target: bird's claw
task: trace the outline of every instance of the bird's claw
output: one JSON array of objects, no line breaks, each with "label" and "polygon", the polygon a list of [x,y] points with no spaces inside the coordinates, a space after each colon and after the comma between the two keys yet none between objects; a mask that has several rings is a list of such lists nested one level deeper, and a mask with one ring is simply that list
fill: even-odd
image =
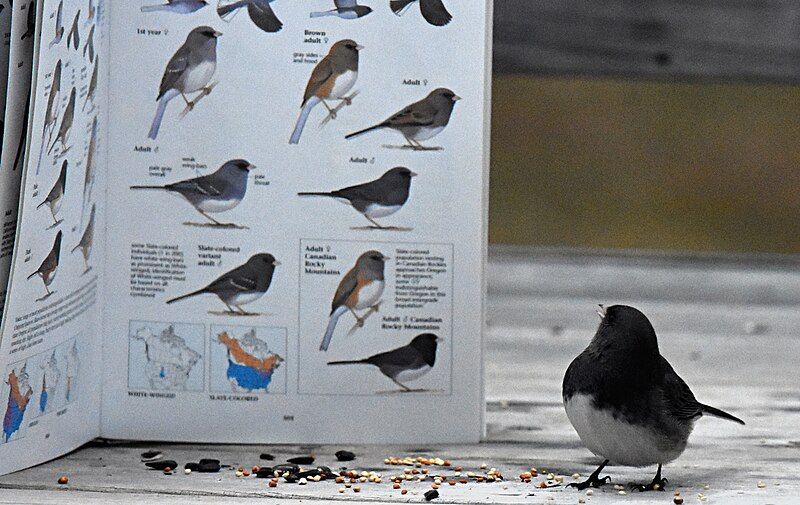
[{"label": "bird's claw", "polygon": [[342,97],[342,102],[347,106],[353,105],[352,104],[352,98],[350,97],[344,97],[343,99]]},{"label": "bird's claw", "polygon": [[579,490],[583,490],[589,488],[589,487],[598,488],[607,484],[611,481],[611,476],[606,476],[602,478],[599,478],[595,476],[590,476],[590,478],[585,481],[578,483],[569,483],[564,487],[574,487]]}]

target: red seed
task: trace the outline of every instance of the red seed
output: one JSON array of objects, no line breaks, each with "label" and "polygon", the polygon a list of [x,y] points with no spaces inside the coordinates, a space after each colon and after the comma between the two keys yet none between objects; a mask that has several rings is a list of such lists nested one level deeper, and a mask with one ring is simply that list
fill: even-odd
[{"label": "red seed", "polygon": [[69,480],[67,476],[65,475],[63,475],[58,478],[58,484],[63,485],[64,485],[68,484]]}]

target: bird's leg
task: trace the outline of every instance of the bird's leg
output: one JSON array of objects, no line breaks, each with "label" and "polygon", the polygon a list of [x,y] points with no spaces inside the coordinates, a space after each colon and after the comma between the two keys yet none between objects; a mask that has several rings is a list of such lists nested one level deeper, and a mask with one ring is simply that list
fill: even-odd
[{"label": "bird's leg", "polygon": [[246,311],[239,305],[234,305],[239,311],[241,315],[251,315],[251,313]]},{"label": "bird's leg", "polygon": [[189,101],[185,94],[182,92],[180,92],[181,97],[183,98],[186,104],[186,106],[188,110],[192,110],[194,106],[194,103],[191,101]]},{"label": "bird's leg", "polygon": [[226,307],[228,312],[232,314],[237,314],[237,311],[232,308],[228,303],[223,300],[223,304],[224,303]]},{"label": "bird's leg", "polygon": [[348,309],[353,315],[356,319],[357,323],[356,324],[359,328],[364,326],[365,318],[360,317],[355,311],[353,308],[348,307]]},{"label": "bird's leg", "polygon": [[606,484],[611,480],[610,476],[606,476],[600,479],[599,475],[610,461],[606,459],[589,477],[587,480],[579,483],[571,483],[566,485],[566,487],[574,487],[579,490],[583,490],[591,487],[598,488]]},{"label": "bird's leg", "polygon": [[199,213],[200,213],[205,217],[214,223],[215,225],[220,226],[225,226],[224,224],[216,220],[205,212],[199,209],[197,209]]},{"label": "bird's leg", "polygon": [[387,228],[381,225],[371,218],[365,214],[363,214],[366,219],[373,224],[376,228],[381,229],[385,229]]},{"label": "bird's leg", "polygon": [[658,490],[656,491],[664,491],[667,483],[668,482],[666,478],[662,478],[661,473],[662,469],[662,465],[659,463],[656,475],[651,483],[646,485],[634,484],[630,484],[630,488],[641,492]]},{"label": "bird's leg", "polygon": [[331,119],[336,119],[337,115],[337,111],[336,108],[332,109],[324,99],[321,99],[321,101],[328,111],[328,117]]},{"label": "bird's leg", "polygon": [[408,387],[393,378],[390,379],[397,385],[403,389],[403,392],[409,392],[413,391]]},{"label": "bird's leg", "polygon": [[56,217],[52,207],[50,207],[51,214],[53,218],[54,222],[54,226],[58,224],[58,221]]},{"label": "bird's leg", "polygon": [[44,286],[46,290],[47,296],[51,295],[52,293],[47,284],[44,284]]}]

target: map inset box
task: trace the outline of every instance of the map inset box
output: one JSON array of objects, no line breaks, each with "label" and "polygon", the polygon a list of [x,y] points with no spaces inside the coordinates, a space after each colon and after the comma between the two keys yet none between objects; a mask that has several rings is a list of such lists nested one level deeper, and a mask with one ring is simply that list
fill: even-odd
[{"label": "map inset box", "polygon": [[193,391],[202,392],[204,388],[205,365],[204,361],[205,347],[205,326],[200,324],[141,321],[130,321],[129,328],[128,384],[130,389],[137,390],[166,391]]}]

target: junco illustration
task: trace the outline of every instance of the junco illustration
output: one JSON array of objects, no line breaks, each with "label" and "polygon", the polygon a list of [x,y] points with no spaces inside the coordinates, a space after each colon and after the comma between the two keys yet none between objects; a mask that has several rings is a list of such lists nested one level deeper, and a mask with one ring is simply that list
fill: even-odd
[{"label": "junco illustration", "polygon": [[381,123],[347,135],[345,139],[351,139],[377,129],[388,128],[393,129],[401,133],[408,142],[410,147],[415,150],[421,150],[432,149],[423,147],[420,142],[430,139],[442,132],[448,124],[455,104],[460,98],[447,88],[439,88],[434,90],[425,98],[406,107]]},{"label": "junco illustration", "polygon": [[272,33],[280,31],[283,25],[281,21],[276,16],[270,5],[274,0],[238,0],[226,5],[221,5],[217,7],[218,14],[223,20],[228,21],[227,17],[239,9],[246,7],[249,17],[256,26],[265,32]]},{"label": "junco illustration", "polygon": [[95,155],[97,148],[97,116],[95,116],[92,123],[89,144],[87,151],[85,169],[83,193],[82,218],[87,201],[89,201],[95,180]]},{"label": "junco illustration", "polygon": [[58,133],[48,152],[49,155],[57,143],[60,143],[65,152],[67,149],[67,145],[74,121],[76,95],[77,91],[75,87],[73,87],[70,93],[70,97],[67,105],[64,111]]},{"label": "junco illustration", "polygon": [[438,342],[442,340],[432,333],[425,333],[417,336],[407,345],[393,350],[377,354],[361,360],[347,361],[337,361],[329,362],[328,365],[342,365],[365,364],[376,366],[382,373],[405,391],[414,391],[403,383],[418,379],[430,372],[435,364]]},{"label": "junco illustration", "polygon": [[403,15],[415,2],[419,3],[421,13],[425,20],[429,23],[435,26],[442,26],[446,25],[452,20],[452,16],[448,11],[441,0],[390,0],[390,6],[393,12],[399,16]]},{"label": "junco illustration", "polygon": [[36,10],[35,1],[32,0],[28,5],[27,9],[26,30],[21,36],[21,40],[31,37],[35,34],[36,22]]},{"label": "junco illustration", "polygon": [[86,105],[91,103],[93,107],[94,103],[94,99],[98,81],[98,77],[99,57],[98,58],[94,65],[94,69],[92,74],[88,88],[87,93],[84,104],[83,103],[82,111],[85,111]]},{"label": "junco illustration", "polygon": [[372,12],[372,8],[363,5],[359,5],[356,0],[334,0],[334,4],[335,8],[327,11],[313,12],[310,15],[311,18],[331,16],[335,16],[344,19],[356,19],[367,15]]},{"label": "junco illustration", "polygon": [[83,55],[84,57],[88,55],[91,64],[94,60],[95,53],[94,52],[94,41],[95,25],[92,25],[88,35],[87,34],[87,39],[83,51]]},{"label": "junco illustration", "polygon": [[236,226],[229,224],[221,223],[208,214],[229,211],[241,202],[246,193],[249,172],[257,167],[242,159],[235,159],[227,162],[214,172],[210,174],[177,182],[163,186],[130,186],[132,190],[150,189],[163,190],[179,194],[183,197],[202,215],[218,226]]},{"label": "junco illustration", "polygon": [[289,142],[297,145],[308,117],[312,109],[321,102],[328,110],[331,117],[335,118],[336,112],[327,104],[326,100],[341,100],[350,101],[345,95],[353,88],[358,75],[359,51],[364,48],[348,38],[337,42],[332,46],[327,56],[316,65],[307,84],[301,106],[301,112]]},{"label": "junco illustration", "polygon": [[88,0],[87,17],[85,22],[85,26],[93,22],[95,16],[96,8],[94,4],[94,0]]},{"label": "junco illustration", "polygon": [[183,14],[188,14],[193,13],[208,5],[207,0],[167,0],[167,3],[163,4],[148,5],[140,7],[142,12],[151,12],[162,11]]},{"label": "junco illustration", "polygon": [[90,272],[91,268],[88,263],[93,245],[95,221],[95,205],[93,204],[91,208],[89,220],[78,244],[72,249],[71,253],[74,253],[76,250],[81,249],[85,264],[85,268],[84,273]]},{"label": "junco illustration", "polygon": [[65,30],[63,26],[63,0],[61,0],[57,8],[55,19],[55,29],[54,36],[53,40],[49,44],[50,49],[61,42]]},{"label": "junco illustration", "polygon": [[55,277],[57,269],[59,265],[62,236],[62,232],[59,230],[57,234],[52,248],[49,253],[42,262],[37,270],[29,275],[26,279],[30,279],[38,275],[42,280],[46,290],[46,295],[38,300],[40,301],[48,297],[53,293],[49,288]]},{"label": "junco illustration", "polygon": [[155,140],[158,134],[165,110],[169,101],[178,96],[182,96],[189,109],[193,108],[194,103],[189,101],[185,95],[203,90],[208,86],[216,70],[217,54],[217,40],[221,33],[208,26],[201,26],[192,30],[184,43],[176,52],[168,62],[161,82],[157,99],[158,107],[148,137]]},{"label": "junco illustration", "polygon": [[70,48],[72,42],[72,47],[77,51],[80,45],[80,36],[78,22],[82,11],[78,10],[73,20],[72,26],[67,36],[67,47]]},{"label": "junco illustration", "polygon": [[53,227],[62,222],[56,218],[56,215],[59,211],[62,204],[65,191],[65,187],[67,176],[68,161],[65,159],[62,164],[60,174],[58,178],[44,200],[37,207],[37,209],[47,204],[54,221]]},{"label": "junco illustration", "polygon": [[27,136],[31,96],[30,94],[26,101],[24,112],[22,117],[23,119],[20,131],[19,141],[18,139],[17,149],[12,169],[14,172],[18,169],[23,159],[23,155],[25,152],[27,144]]},{"label": "junco illustration", "polygon": [[646,316],[632,306],[615,305],[597,312],[603,320],[589,345],[570,365],[564,378],[562,394],[567,415],[584,444],[594,453],[606,460],[586,481],[569,485],[582,489],[602,486],[610,477],[599,478],[599,474],[609,462],[636,467],[658,464],[656,476],[649,485],[634,486],[640,490],[664,489],[667,480],[661,478],[662,465],[675,459],[684,451],[695,421],[706,414],[744,424],[741,420],[725,412],[698,402],[689,388],[660,353],[655,332]]},{"label": "junco illustration", "polygon": [[396,167],[389,170],[376,180],[330,192],[302,192],[297,194],[301,196],[320,196],[331,197],[350,204],[355,209],[363,215],[377,228],[385,228],[374,220],[391,215],[400,210],[407,201],[409,197],[411,181],[417,174],[404,167]]},{"label": "junco illustration", "polygon": [[240,307],[262,297],[267,291],[271,283],[276,265],[281,265],[272,254],[262,253],[253,256],[244,264],[224,274],[205,287],[182,296],[168,300],[166,304],[171,304],[184,299],[206,293],[216,295],[226,306],[231,315],[251,315]]},{"label": "junco illustration", "polygon": [[[43,131],[43,140],[45,135],[49,128],[50,129],[51,135],[58,117],[58,99],[60,96],[62,68],[62,62],[59,58],[53,72],[52,82],[50,88],[46,110]],[[48,138],[49,143],[50,138]]]},{"label": "junco illustration", "polygon": [[356,319],[359,326],[363,326],[363,318],[357,314],[356,310],[370,309],[380,301],[385,286],[384,273],[385,262],[390,259],[377,250],[371,250],[364,253],[358,258],[354,267],[345,274],[338,286],[332,302],[328,325],[323,339],[320,346],[320,351],[327,351],[335,330],[339,318],[346,312],[351,312]]}]

